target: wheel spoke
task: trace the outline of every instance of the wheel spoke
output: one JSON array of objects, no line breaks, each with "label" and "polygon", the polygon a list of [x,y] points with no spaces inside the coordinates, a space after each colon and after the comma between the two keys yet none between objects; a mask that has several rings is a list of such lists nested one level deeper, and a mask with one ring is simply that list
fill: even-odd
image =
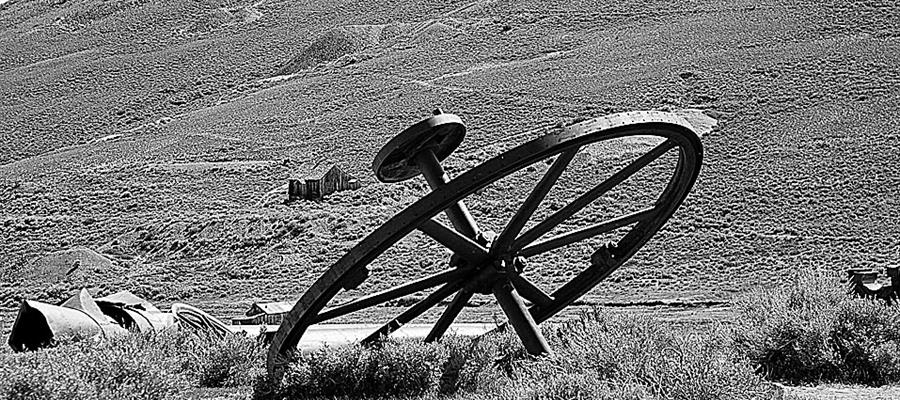
[{"label": "wheel spoke", "polygon": [[523,234],[513,242],[510,249],[520,249],[542,236],[564,221],[625,180],[635,173],[661,156],[676,145],[673,140],[667,140],[640,157],[598,185],[552,215]]},{"label": "wheel spoke", "polygon": [[547,194],[578,152],[580,147],[566,151],[560,154],[519,208],[502,232],[493,243],[490,250],[490,254],[497,254],[508,249]]},{"label": "wheel spoke", "polygon": [[609,262],[592,262],[591,266],[581,272],[574,278],[553,292],[551,296],[555,299],[554,302],[548,305],[536,305],[530,308],[529,312],[537,323],[541,323],[560,311],[572,302],[571,301],[580,297],[590,290],[601,281],[609,276],[621,263],[621,261],[610,260]]},{"label": "wheel spoke", "polygon": [[460,289],[462,282],[457,281],[446,284],[433,292],[424,299],[420,301],[384,325],[367,337],[360,342],[365,345],[373,342],[399,329],[404,325],[427,311],[454,292]]},{"label": "wheel spoke", "polygon": [[528,257],[555,249],[561,247],[604,233],[626,226],[651,217],[658,210],[653,207],[610,220],[566,234],[557,236],[528,246],[521,250],[518,254],[525,257]]},{"label": "wheel spoke", "polygon": [[432,342],[442,337],[443,335],[466,305],[473,295],[475,293],[469,290],[464,289],[457,292],[457,293],[452,300],[424,340],[427,343]]},{"label": "wheel spoke", "polygon": [[528,300],[533,304],[544,307],[548,306],[553,303],[553,298],[548,295],[542,290],[524,277],[518,274],[509,274],[510,281],[516,290],[523,298]]},{"label": "wheel spoke", "polygon": [[461,257],[469,261],[477,264],[488,258],[488,250],[473,240],[435,220],[429,219],[419,225],[418,230],[419,230],[446,247]]},{"label": "wheel spoke", "polygon": [[454,269],[425,277],[400,286],[366,296],[360,298],[344,304],[339,305],[321,313],[314,319],[313,323],[318,323],[335,318],[379,304],[408,295],[445,283],[460,279],[471,271],[463,269]]},{"label": "wheel spoke", "polygon": [[526,350],[533,355],[537,355],[546,354],[550,352],[549,346],[532,316],[530,312],[525,306],[522,299],[508,282],[503,282],[495,285],[492,291],[498,303],[508,318],[508,322],[512,325],[516,333],[521,340]]}]

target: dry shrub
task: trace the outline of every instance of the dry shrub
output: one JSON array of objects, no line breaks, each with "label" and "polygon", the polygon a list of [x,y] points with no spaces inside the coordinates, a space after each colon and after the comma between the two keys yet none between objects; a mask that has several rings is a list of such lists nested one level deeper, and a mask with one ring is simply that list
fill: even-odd
[{"label": "dry shrub", "polygon": [[842,303],[837,315],[837,323],[833,337],[835,347],[841,356],[841,379],[848,382],[881,385],[900,382],[900,309],[871,301],[856,299]]},{"label": "dry shrub", "polygon": [[759,367],[760,371],[771,379],[795,383],[841,382],[875,385],[900,382],[900,308],[871,300],[861,299],[848,295],[835,276],[823,272],[814,271],[800,273],[788,287],[758,289],[747,294],[736,303],[737,318],[734,333],[736,347]]},{"label": "dry shrub", "polygon": [[639,385],[629,384],[618,384],[600,379],[597,374],[591,372],[575,373],[561,374],[547,377],[536,387],[532,388],[527,398],[545,400],[640,400],[653,399],[652,395]]},{"label": "dry shrub", "polygon": [[22,354],[4,354],[0,363],[0,398],[20,400],[62,400],[90,398],[96,392],[92,385],[88,385],[79,375],[79,371],[74,368],[67,368],[65,363],[77,363],[80,355],[68,349],[52,349],[45,352]]},{"label": "dry shrub", "polygon": [[620,398],[701,399],[754,399],[768,396],[770,389],[752,370],[749,364],[738,356],[727,337],[720,333],[723,329],[713,329],[695,332],[677,328],[645,316],[622,316],[596,310],[582,315],[580,319],[553,327],[548,334],[552,346],[558,350],[548,357],[525,367],[531,376],[530,380],[538,383],[558,377],[574,377],[583,381],[589,377],[606,385],[582,385],[587,388],[600,387],[594,396]]},{"label": "dry shrub", "polygon": [[193,351],[182,356],[182,369],[195,380],[200,387],[234,387],[252,385],[255,376],[265,374],[264,365],[265,348],[259,342],[240,335],[233,335],[222,339],[215,337],[191,335],[190,339],[193,343]]},{"label": "dry shrub", "polygon": [[738,357],[728,337],[716,332],[692,333],[646,317],[622,316],[594,310],[571,322],[547,327],[544,331],[554,350],[554,354],[535,358],[526,354],[517,337],[509,330],[489,335],[473,342],[463,338],[447,338],[440,344],[425,345],[406,341],[387,341],[383,346],[369,349],[358,346],[327,348],[301,358],[289,369],[278,388],[265,387],[266,396],[261,396],[261,387],[257,387],[257,398],[323,398],[437,397],[450,394],[462,398],[487,399],[523,398],[540,399],[671,399],[678,400],[753,399],[772,398],[771,388],[756,375],[747,361]]},{"label": "dry shrub", "polygon": [[7,355],[1,362],[0,373],[7,378],[0,382],[0,398],[17,399],[165,399],[176,398],[179,392],[189,387],[188,382],[175,372],[175,362],[158,351],[146,351],[134,340],[116,340],[115,343],[100,344],[89,341],[61,345],[55,348],[33,352]]},{"label": "dry shrub", "polygon": [[286,371],[281,390],[277,393],[276,397],[299,398],[327,398],[351,396],[357,397],[408,396],[421,395],[436,385],[440,371],[440,361],[443,357],[441,347],[407,341],[388,340],[376,347],[370,348],[354,345],[323,349],[303,356]]},{"label": "dry shrub", "polygon": [[184,391],[194,387],[236,386],[249,384],[256,374],[260,374],[263,363],[262,346],[252,339],[236,335],[224,340],[174,331],[160,333],[124,335],[100,342],[91,340],[60,344],[53,348],[27,353],[0,353],[0,398],[21,399],[164,399],[183,397]]}]

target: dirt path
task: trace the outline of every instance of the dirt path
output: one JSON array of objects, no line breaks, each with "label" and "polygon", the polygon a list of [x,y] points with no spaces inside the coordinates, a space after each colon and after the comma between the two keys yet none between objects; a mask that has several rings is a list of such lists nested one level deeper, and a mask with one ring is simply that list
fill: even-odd
[{"label": "dirt path", "polygon": [[822,385],[813,387],[783,387],[786,394],[796,396],[800,399],[809,400],[877,400],[900,399],[900,387],[893,386],[889,387],[871,387],[851,386],[829,385]]}]

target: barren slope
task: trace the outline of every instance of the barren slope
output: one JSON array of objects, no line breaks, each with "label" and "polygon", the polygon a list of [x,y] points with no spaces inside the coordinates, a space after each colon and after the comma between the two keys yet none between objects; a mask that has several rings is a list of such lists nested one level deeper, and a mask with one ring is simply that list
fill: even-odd
[{"label": "barren slope", "polygon": [[[179,3],[144,1],[50,3],[14,0],[0,6],[0,106],[0,163],[0,256],[3,309],[10,312],[24,295],[52,300],[82,281],[70,280],[51,285],[28,278],[34,258],[80,245],[101,250],[114,264],[95,278],[100,291],[127,288],[162,303],[183,299],[225,316],[235,314],[251,301],[293,299],[351,245],[424,192],[421,179],[393,186],[375,183],[367,167],[380,145],[438,105],[463,117],[470,134],[448,166],[456,174],[510,147],[574,119],[636,109],[702,108],[720,120],[720,129],[704,139],[706,163],[693,193],[666,228],[631,261],[590,296],[599,302],[719,301],[751,285],[777,282],[796,268],[885,266],[900,258],[900,138],[895,130],[900,122],[900,9],[894,1],[807,1],[549,2],[545,1],[391,2],[372,7],[366,2],[191,2]],[[263,195],[296,171],[324,157],[340,163],[363,180],[365,188],[318,203],[260,205]],[[425,239],[415,235],[378,263],[379,275],[366,284],[379,287],[439,268],[445,257]],[[518,185],[488,191],[470,208],[489,225],[510,207],[503,199],[521,194]],[[536,267],[548,285],[569,275],[566,269],[550,262]],[[627,206],[628,192],[617,199]]]}]

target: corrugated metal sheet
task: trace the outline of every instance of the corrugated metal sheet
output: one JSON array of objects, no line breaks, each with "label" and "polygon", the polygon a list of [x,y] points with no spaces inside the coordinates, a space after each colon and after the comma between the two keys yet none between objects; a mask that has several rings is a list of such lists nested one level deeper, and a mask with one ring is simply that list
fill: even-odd
[{"label": "corrugated metal sheet", "polygon": [[189,305],[181,303],[174,303],[171,309],[176,321],[177,325],[188,327],[193,330],[207,332],[214,335],[223,337],[233,332],[223,322],[201,310]]}]

